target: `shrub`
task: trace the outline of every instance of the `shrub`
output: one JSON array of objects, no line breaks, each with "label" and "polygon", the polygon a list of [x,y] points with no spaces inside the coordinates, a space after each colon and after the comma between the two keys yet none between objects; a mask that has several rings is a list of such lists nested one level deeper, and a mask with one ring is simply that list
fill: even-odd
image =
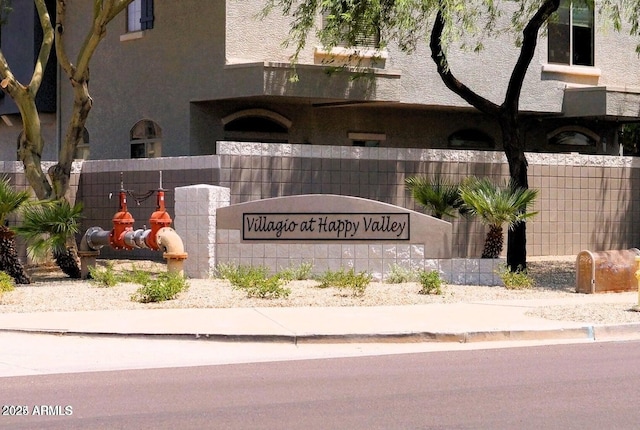
[{"label": "shrub", "polygon": [[257,267],[238,265],[238,266],[223,264],[218,266],[217,272],[220,277],[229,281],[234,289],[244,291],[248,297],[267,298],[265,299],[285,298],[289,296],[291,290],[283,286],[289,279],[278,274],[269,277],[267,268],[263,266],[255,266]]},{"label": "shrub", "polygon": [[246,284],[255,278],[263,278],[268,276],[268,272],[266,268],[267,267],[259,266],[254,267],[252,266],[225,264],[219,264],[216,271],[219,278],[228,280],[233,285],[242,285]]},{"label": "shrub", "polygon": [[96,284],[100,287],[112,287],[116,285],[120,281],[118,277],[113,268],[113,263],[107,262],[105,268],[99,268],[98,266],[94,266],[89,268],[89,276],[92,282]]},{"label": "shrub", "polygon": [[321,288],[335,287],[341,289],[351,289],[353,296],[362,296],[365,292],[366,289],[372,278],[370,274],[363,272],[355,273],[355,270],[352,268],[347,271],[343,268],[339,269],[341,270],[335,271],[328,270],[317,279],[321,284],[317,286]]},{"label": "shrub", "polygon": [[441,295],[442,291],[441,287],[443,282],[438,271],[432,270],[430,271],[421,271],[419,274],[419,280],[421,285],[421,289],[419,290],[419,294],[423,294],[428,295],[430,294]]},{"label": "shrub", "polygon": [[239,286],[235,286],[235,288],[245,291],[248,297],[271,299],[284,298],[288,297],[291,291],[289,288],[284,287],[284,285],[287,281],[283,279],[278,275],[268,277],[254,278],[250,283]]},{"label": "shrub", "polygon": [[189,286],[184,276],[178,273],[160,273],[156,279],[151,279],[134,293],[131,297],[132,300],[142,303],[159,302],[173,299],[180,293],[187,290]]},{"label": "shrub", "polygon": [[130,271],[122,273],[116,278],[121,282],[126,282],[139,284],[143,285],[147,285],[152,281],[152,277],[150,272],[141,270],[137,268],[133,263]]},{"label": "shrub", "polygon": [[3,271],[0,271],[0,297],[1,297],[3,293],[13,291],[15,288],[15,282],[13,278],[9,275]]},{"label": "shrub", "polygon": [[533,288],[535,282],[533,278],[528,274],[526,270],[511,271],[509,266],[505,265],[502,265],[497,272],[505,287],[510,290],[527,289]]},{"label": "shrub", "polygon": [[396,264],[390,266],[389,273],[385,279],[386,283],[392,284],[396,284],[410,282],[415,282],[419,280],[419,274],[414,270],[405,268]]},{"label": "shrub", "polygon": [[309,279],[313,266],[313,264],[309,262],[304,262],[296,266],[287,268],[280,271],[279,275],[282,279],[290,281],[293,280],[302,280]]}]

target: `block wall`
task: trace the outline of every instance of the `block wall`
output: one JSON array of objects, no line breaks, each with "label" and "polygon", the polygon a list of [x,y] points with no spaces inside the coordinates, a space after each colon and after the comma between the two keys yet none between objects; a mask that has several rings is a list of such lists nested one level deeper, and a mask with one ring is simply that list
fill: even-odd
[{"label": "block wall", "polygon": [[[405,190],[404,178],[417,174],[443,174],[455,182],[470,175],[487,176],[499,181],[508,179],[508,167],[503,152],[392,148],[368,148],[302,145],[258,144],[230,142],[218,142],[217,155],[206,156],[127,160],[98,160],[75,163],[72,178],[72,194],[85,205],[82,232],[92,225],[110,229],[112,216],[118,209],[117,195],[122,177],[124,188],[139,196],[159,187],[159,170],[163,171],[163,187],[167,190],[166,205],[170,215],[174,216],[174,188],[198,184],[207,184],[230,188],[230,204],[276,196],[312,193],[331,193],[351,195],[381,201],[415,210],[422,211]],[[540,190],[534,209],[540,213],[527,223],[527,255],[576,255],[583,250],[597,251],[640,247],[640,159],[629,157],[564,154],[527,153],[530,187]],[[487,228],[475,220],[453,219],[453,256],[457,258],[480,257]],[[148,218],[155,209],[155,197],[139,202],[129,198],[129,209],[136,220],[135,228],[148,225]],[[159,253],[147,250],[117,251],[103,249],[101,255],[109,258],[162,259]],[[7,174],[16,186],[27,188],[21,163],[0,161],[0,174]],[[9,219],[9,226],[17,222],[15,217]]]}]

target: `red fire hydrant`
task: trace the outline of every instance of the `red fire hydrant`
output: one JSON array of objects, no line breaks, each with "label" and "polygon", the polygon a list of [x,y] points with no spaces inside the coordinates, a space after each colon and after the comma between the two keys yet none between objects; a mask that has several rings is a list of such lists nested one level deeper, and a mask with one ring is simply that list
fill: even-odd
[{"label": "red fire hydrant", "polygon": [[165,193],[164,189],[160,188],[157,191],[157,200],[156,211],[151,214],[149,221],[150,229],[150,233],[146,240],[147,247],[158,251],[159,247],[157,241],[157,235],[160,229],[171,226],[172,220],[165,208]]},{"label": "red fire hydrant", "polygon": [[113,224],[113,229],[111,230],[109,238],[111,247],[115,249],[134,249],[125,243],[125,234],[129,231],[133,231],[133,225],[135,221],[131,214],[128,212],[126,194],[125,190],[121,189],[119,193],[119,212],[115,213],[112,220]]}]

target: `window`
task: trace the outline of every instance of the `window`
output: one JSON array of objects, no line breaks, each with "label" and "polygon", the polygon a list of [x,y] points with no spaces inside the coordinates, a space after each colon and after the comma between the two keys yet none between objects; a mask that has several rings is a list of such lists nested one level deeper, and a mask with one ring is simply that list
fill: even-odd
[{"label": "window", "polygon": [[[336,45],[339,46],[360,47],[375,48],[379,48],[381,41],[380,26],[371,22],[365,23],[351,23],[355,28],[349,40],[344,40]],[[338,29],[339,21],[331,18],[337,15],[332,15],[330,11],[326,11],[323,15],[322,25],[324,29],[331,29],[331,25]],[[375,22],[379,22],[377,19]]]},{"label": "window", "polygon": [[161,142],[162,132],[159,126],[154,121],[148,120],[141,120],[134,125],[130,132],[130,154],[131,158],[154,158],[161,157]]},{"label": "window", "polygon": [[385,141],[387,136],[383,133],[365,133],[351,132],[347,134],[352,143],[352,146],[367,147],[379,147],[381,142]]},{"label": "window", "polygon": [[85,127],[83,130],[83,134],[81,139],[78,143],[75,150],[74,159],[79,160],[85,160],[89,158],[90,147],[89,146],[89,139],[90,139],[88,130]]},{"label": "window", "polygon": [[127,32],[135,32],[153,28],[153,22],[154,18],[153,13],[153,0],[134,0],[128,5],[127,14]]},{"label": "window", "polygon": [[288,131],[292,124],[290,120],[279,114],[265,109],[247,109],[229,115],[222,119],[224,130],[225,139],[229,140],[250,142],[277,143],[288,143]]},{"label": "window", "polygon": [[593,8],[589,6],[586,0],[562,0],[555,17],[548,24],[548,59],[549,63],[586,66],[594,66],[594,13]]},{"label": "window", "polygon": [[451,134],[448,139],[449,146],[454,148],[469,149],[493,149],[495,145],[494,139],[482,131],[475,129],[463,129]]},{"label": "window", "polygon": [[[368,17],[360,21],[355,21],[345,24],[341,16],[345,12],[337,8],[337,10],[327,10],[323,13],[322,22],[322,30],[319,35],[322,46],[316,47],[314,53],[314,63],[338,67],[345,66],[351,66],[367,68],[385,68],[388,53],[384,48],[381,33],[379,16]],[[333,37],[340,37],[344,39],[337,42],[329,43]],[[350,25],[348,34],[344,34],[346,25]],[[347,7],[343,2],[342,8]]]},{"label": "window", "polygon": [[560,151],[564,150],[565,151],[592,154],[596,153],[596,146],[600,141],[600,136],[588,129],[583,127],[568,126],[556,129],[547,135],[547,139],[551,145],[553,145]]}]

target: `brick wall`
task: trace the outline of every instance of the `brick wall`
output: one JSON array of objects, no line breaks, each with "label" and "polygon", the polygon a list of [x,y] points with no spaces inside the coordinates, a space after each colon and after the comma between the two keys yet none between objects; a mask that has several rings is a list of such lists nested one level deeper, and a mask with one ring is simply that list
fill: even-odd
[{"label": "brick wall", "polygon": [[[343,194],[377,200],[421,211],[405,190],[404,178],[417,174],[442,174],[456,182],[470,175],[489,176],[496,180],[508,180],[508,165],[502,152],[297,145],[259,144],[218,142],[217,155],[152,159],[84,161],[75,165],[72,183],[78,199],[85,204],[83,230],[94,225],[110,230],[112,216],[118,209],[117,194],[120,188],[121,172],[124,188],[141,194],[159,187],[159,171],[163,172],[163,188],[167,189],[166,206],[170,214],[174,216],[174,187],[198,184],[220,185],[231,189],[231,204],[274,196],[316,193]],[[629,157],[528,153],[530,187],[541,190],[534,209],[540,213],[528,223],[528,255],[575,255],[582,250],[626,249],[640,246],[640,200],[636,196],[640,186],[640,160]],[[453,219],[453,257],[479,257],[487,228],[475,220]],[[130,197],[129,209],[136,220],[135,227],[142,228],[155,208],[155,196],[138,204]],[[158,252],[141,250],[123,252],[103,249],[104,257],[162,259]],[[26,182],[18,162],[0,162],[0,172],[10,175],[17,186],[23,187]]]}]

